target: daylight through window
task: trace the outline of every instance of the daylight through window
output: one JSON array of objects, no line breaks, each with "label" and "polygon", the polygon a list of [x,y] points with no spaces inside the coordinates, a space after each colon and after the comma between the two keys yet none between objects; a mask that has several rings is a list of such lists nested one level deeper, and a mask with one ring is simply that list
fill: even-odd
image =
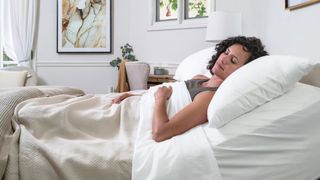
[{"label": "daylight through window", "polygon": [[194,18],[199,18],[208,17],[208,13],[210,12],[210,1],[208,0],[184,0],[186,5],[185,8],[185,19]]},{"label": "daylight through window", "polygon": [[156,0],[156,22],[160,21],[177,20],[180,12],[182,16],[185,19],[196,18],[200,18],[207,17],[209,12],[211,11],[212,5],[211,6],[212,0],[182,0],[184,1],[176,0]]},{"label": "daylight through window", "polygon": [[2,3],[0,2],[0,65],[1,69],[3,67],[13,66],[17,66],[17,64],[8,57],[5,52],[3,47],[2,40],[3,40],[2,38],[4,35],[2,29],[3,26],[2,19],[3,14],[1,12],[3,12],[2,9]]},{"label": "daylight through window", "polygon": [[150,2],[151,6],[151,11],[150,18],[151,18],[149,30],[181,29],[186,28],[202,28],[206,27],[206,20],[210,12],[214,11],[215,5],[214,0],[152,0]]},{"label": "daylight through window", "polygon": [[178,6],[177,1],[178,0],[157,0],[157,12],[156,21],[176,20],[178,16],[177,11]]}]

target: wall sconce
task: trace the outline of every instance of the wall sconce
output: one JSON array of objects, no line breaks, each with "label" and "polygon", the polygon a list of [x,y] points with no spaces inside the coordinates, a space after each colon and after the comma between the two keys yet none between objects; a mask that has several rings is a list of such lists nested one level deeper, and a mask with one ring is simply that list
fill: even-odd
[{"label": "wall sconce", "polygon": [[226,12],[218,11],[214,11],[216,12],[211,12],[208,19],[206,37],[206,41],[210,42],[214,42],[223,40],[229,37],[235,36],[242,35],[242,30],[241,13]]}]

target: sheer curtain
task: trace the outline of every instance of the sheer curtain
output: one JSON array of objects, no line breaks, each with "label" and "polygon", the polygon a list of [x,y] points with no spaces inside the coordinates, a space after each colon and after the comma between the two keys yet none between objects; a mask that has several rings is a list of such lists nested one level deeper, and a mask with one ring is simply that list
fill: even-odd
[{"label": "sheer curtain", "polygon": [[3,46],[4,50],[8,56],[16,62],[17,62],[19,66],[27,66],[31,67],[31,53],[33,45],[34,36],[36,25],[37,6],[38,0],[1,0],[0,12],[1,12],[0,18],[1,18],[0,22],[2,23],[1,28],[3,34],[2,38]]}]

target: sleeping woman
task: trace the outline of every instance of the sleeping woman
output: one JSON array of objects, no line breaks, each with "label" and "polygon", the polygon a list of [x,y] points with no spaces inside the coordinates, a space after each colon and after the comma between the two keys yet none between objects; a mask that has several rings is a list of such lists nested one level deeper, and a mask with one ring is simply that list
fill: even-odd
[{"label": "sleeping woman", "polygon": [[[169,119],[166,109],[166,102],[170,97],[172,93],[172,88],[164,86],[158,88],[155,94],[155,104],[152,125],[152,137],[157,143],[183,133],[192,128],[208,121],[207,114],[208,106],[216,91],[223,81],[232,73],[242,66],[260,57],[268,54],[264,49],[264,47],[259,38],[251,37],[238,36],[236,37],[232,37],[222,41],[215,46],[216,53],[209,62],[207,68],[213,76],[209,78],[203,75],[195,75],[192,79],[185,81],[187,87],[191,97],[192,102],[186,106],[172,117]],[[124,93],[112,100],[113,103],[119,103],[126,98],[135,95],[130,93]]]}]

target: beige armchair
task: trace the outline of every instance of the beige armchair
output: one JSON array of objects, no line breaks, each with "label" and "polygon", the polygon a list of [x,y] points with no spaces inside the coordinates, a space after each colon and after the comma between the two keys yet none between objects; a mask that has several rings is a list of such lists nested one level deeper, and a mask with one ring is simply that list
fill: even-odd
[{"label": "beige armchair", "polygon": [[1,70],[10,71],[27,71],[27,77],[24,85],[27,86],[36,86],[37,84],[37,76],[33,69],[27,67],[17,66],[15,67],[6,67],[1,69]]},{"label": "beige armchair", "polygon": [[150,72],[150,67],[148,63],[142,62],[126,62],[125,65],[126,72],[127,76],[127,80],[129,85],[129,89],[132,90],[140,90],[147,89],[148,87],[147,83]]}]

